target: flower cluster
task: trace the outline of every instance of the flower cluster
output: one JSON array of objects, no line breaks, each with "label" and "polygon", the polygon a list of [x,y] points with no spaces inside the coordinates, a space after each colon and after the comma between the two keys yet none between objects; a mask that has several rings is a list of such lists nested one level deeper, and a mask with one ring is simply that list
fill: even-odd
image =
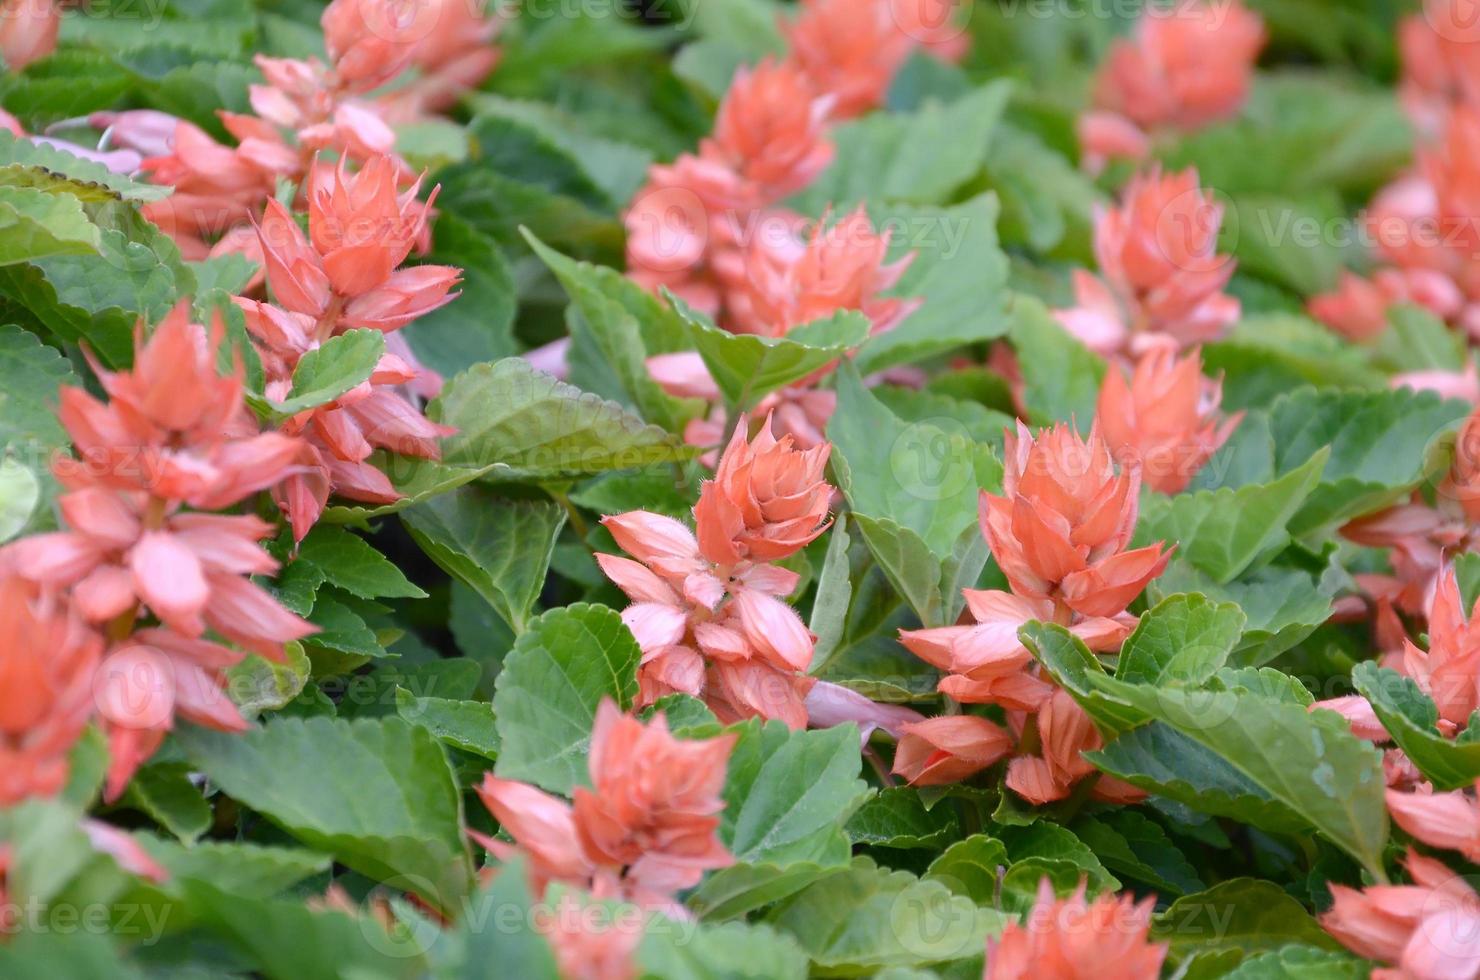
[{"label": "flower cluster", "polygon": [[743,417],[718,464],[714,479],[704,482],[694,513],[696,532],[672,518],[638,510],[602,520],[622,549],[637,560],[598,554],[601,569],[634,602],[621,614],[643,650],[638,703],[645,706],[675,691],[703,698],[723,721],[757,716],[780,719],[795,729],[807,725],[806,698],[816,680],[806,676],[815,640],[793,609],[781,599],[797,587],[797,574],[772,563],[789,557],[824,532],[833,489],[822,477],[831,446],[796,450],[790,437],[774,438],[768,418],[751,441]]},{"label": "flower cluster", "polygon": [[[1003,495],[981,494],[981,529],[1012,591],[962,590],[975,623],[901,632],[901,642],[916,655],[946,672],[938,689],[960,702],[997,705],[1005,709],[1015,740],[993,722],[976,718],[968,725],[949,715],[906,726],[894,768],[916,784],[951,781],[991,765],[1016,745],[1017,757],[1009,764],[1007,782],[1016,792],[1037,804],[1063,798],[1080,779],[1094,771],[1079,753],[1100,746],[1099,734],[1073,699],[1036,672],[1034,661],[1017,636],[1020,627],[1033,619],[1063,625],[1095,651],[1117,650],[1136,622],[1125,608],[1165,566],[1170,554],[1159,544],[1127,551],[1136,523],[1140,476],[1134,465],[1119,473],[1097,426],[1086,440],[1062,423],[1036,437],[1020,422],[1018,432],[1007,438]],[[1111,779],[1100,779],[1092,791],[1101,798],[1119,801],[1134,797],[1136,791]]]},{"label": "flower cluster", "polygon": [[[417,199],[417,185],[399,191],[395,163],[387,157],[373,157],[355,174],[343,165],[316,164],[307,181],[308,235],[277,201],[270,201],[258,232],[274,303],[237,298],[249,331],[262,348],[268,397],[285,398],[300,358],[347,329],[364,328],[390,333],[452,300],[460,272],[454,267],[427,265],[398,268],[425,234],[428,206]],[[318,518],[332,493],[369,503],[392,503],[401,496],[384,473],[366,461],[377,447],[428,460],[440,458],[439,438],[452,431],[428,420],[399,387],[428,381],[434,391],[441,381],[416,365],[407,352],[384,354],[369,380],[333,401],[292,417],[283,430],[303,437],[304,468],[283,482],[280,498],[300,541]]]},{"label": "flower cluster", "polygon": [[706,870],[727,866],[734,861],[716,835],[724,802],[720,796],[735,735],[728,734],[706,739],[675,739],[661,711],[645,723],[622,712],[608,699],[597,709],[589,756],[590,788],[577,787],[569,804],[531,785],[487,775],[477,793],[515,845],[473,833],[474,838],[502,861],[521,854],[528,858],[534,892],[542,895],[550,881],[577,886],[600,898],[618,898],[680,917],[687,916],[675,893],[697,885]]},{"label": "flower cluster", "polygon": [[1051,882],[1045,877],[1040,883],[1035,904],[1020,923],[1010,923],[997,939],[988,939],[984,980],[1025,980],[1042,976],[1059,980],[1147,980],[1158,977],[1168,946],[1148,941],[1154,897],[1136,903],[1131,896],[1102,895],[1091,902],[1086,900],[1086,887],[1083,881],[1069,899],[1057,900]]},{"label": "flower cluster", "polygon": [[1092,96],[1093,108],[1078,121],[1079,135],[1085,166],[1096,172],[1110,159],[1145,159],[1157,134],[1190,132],[1238,113],[1248,96],[1255,62],[1267,38],[1262,20],[1238,2],[1222,3],[1199,0],[1180,0],[1167,6],[1147,5],[1131,37],[1113,42],[1095,78]]},{"label": "flower cluster", "polygon": [[278,565],[258,544],[274,527],[252,515],[215,514],[290,476],[301,453],[300,441],[280,433],[261,431],[245,406],[241,372],[221,377],[216,368],[222,330],[193,324],[183,302],[137,345],[133,369],[116,373],[92,365],[109,400],[105,403],[80,388],[63,388],[59,416],[76,449],[76,459],[58,458],[53,471],[66,492],[57,500],[65,530],[23,538],[0,550],[8,641],[0,647],[7,698],[7,799],[56,792],[68,749],[94,717],[108,733],[111,757],[106,794],[115,799],[140,764],[154,753],[177,715],[214,728],[239,731],[246,724],[223,692],[224,670],[250,652],[282,660],[284,644],[314,631],[247,576],[274,572]]},{"label": "flower cluster", "polygon": [[1217,253],[1217,238],[1224,207],[1199,186],[1196,170],[1166,175],[1154,169],[1133,179],[1122,191],[1119,205],[1098,210],[1095,215],[1094,250],[1101,277],[1082,270],[1074,270],[1075,307],[1057,311],[1059,322],[1093,351],[1107,355],[1125,351],[1140,352],[1159,344],[1186,347],[1217,339],[1240,316],[1240,302],[1223,291],[1236,267],[1233,258]]}]

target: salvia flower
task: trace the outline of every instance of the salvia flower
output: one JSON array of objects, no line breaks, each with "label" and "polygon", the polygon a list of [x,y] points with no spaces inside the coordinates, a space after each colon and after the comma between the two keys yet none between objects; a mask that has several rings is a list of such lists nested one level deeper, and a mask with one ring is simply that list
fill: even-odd
[{"label": "salvia flower", "polygon": [[1112,617],[1120,613],[1163,570],[1170,555],[1158,544],[1126,551],[1135,528],[1140,477],[1134,467],[1117,473],[1111,453],[1097,426],[1083,439],[1069,425],[1061,423],[1035,437],[1020,421],[1017,433],[1006,436],[1003,495],[981,494],[981,525],[985,536],[1014,593],[1022,597],[1053,600],[1056,609],[1090,617]]},{"label": "salvia flower", "polygon": [[942,785],[961,781],[1000,760],[1011,752],[1015,740],[1010,733],[990,720],[972,715],[944,715],[901,725],[892,770],[894,774],[902,776],[913,786]]},{"label": "salvia flower", "polygon": [[[1096,773],[1095,767],[1081,753],[1102,749],[1103,740],[1089,716],[1066,691],[1056,688],[1031,720],[1040,748],[1036,754],[1020,754],[1009,763],[1006,776],[1006,785],[1029,802],[1039,805],[1067,798],[1079,781]],[[1105,802],[1126,803],[1136,802],[1144,798],[1145,793],[1126,783],[1106,776],[1098,776],[1090,790],[1091,797]]]},{"label": "salvia flower", "polygon": [[1139,357],[1129,378],[1117,364],[1108,369],[1100,392],[1096,417],[1109,448],[1123,466],[1139,465],[1142,481],[1153,490],[1170,494],[1181,493],[1237,426],[1243,413],[1224,417],[1217,411],[1221,400],[1221,382],[1202,375],[1200,354],[1196,349],[1180,358],[1172,348],[1158,347]]},{"label": "salvia flower", "polygon": [[1217,252],[1217,238],[1224,207],[1198,185],[1196,170],[1163,176],[1157,169],[1135,178],[1124,188],[1119,205],[1097,211],[1093,246],[1103,280],[1078,270],[1074,279],[1077,307],[1056,312],[1062,325],[1092,349],[1104,355],[1166,341],[1182,347],[1217,339],[1240,315],[1239,301],[1223,292],[1234,270],[1234,260]]},{"label": "salvia flower", "polygon": [[644,934],[640,922],[624,921],[620,910],[608,915],[600,906],[583,904],[573,893],[566,891],[554,902],[549,914],[536,919],[535,926],[547,939],[554,955],[559,975],[566,980],[635,980],[639,976],[635,956]]},{"label": "salvia flower", "polygon": [[621,614],[643,650],[638,704],[646,706],[666,694],[680,692],[703,698],[724,721],[756,716],[781,719],[794,728],[806,727],[805,699],[816,679],[802,673],[810,665],[815,639],[792,608],[779,598],[795,590],[797,574],[767,562],[793,553],[824,531],[832,489],[820,476],[830,447],[801,451],[769,434],[769,421],[753,442],[746,439],[743,418],[712,479],[704,484],[695,513],[697,534],[675,519],[639,510],[602,519],[628,557],[597,554],[601,569],[634,602]]},{"label": "salvia flower", "polygon": [[1429,649],[1425,651],[1409,640],[1405,639],[1402,667],[1435,702],[1441,719],[1459,727],[1466,725],[1472,712],[1480,705],[1480,617],[1473,611],[1466,617],[1454,570],[1451,566],[1440,574],[1428,611]]},{"label": "salvia flower", "polygon": [[1438,861],[1409,850],[1405,863],[1413,884],[1403,885],[1373,885],[1359,891],[1339,884],[1330,885],[1333,907],[1319,918],[1324,929],[1357,955],[1388,964],[1396,969],[1373,972],[1393,979],[1434,980],[1455,977],[1472,977],[1480,963],[1480,898],[1462,878]]},{"label": "salvia flower", "polygon": [[777,201],[807,186],[833,159],[833,144],[826,138],[825,125],[831,100],[816,93],[808,76],[792,62],[765,59],[755,66],[738,68],[717,112],[712,135],[701,143],[701,156],[719,162],[754,187],[758,200]]},{"label": "salvia flower", "polygon": [[1473,12],[1466,0],[1424,0],[1422,14],[1404,17],[1398,25],[1397,33],[1403,71],[1399,86],[1399,95],[1406,113],[1424,136],[1432,136],[1440,132],[1455,105],[1480,102],[1480,57],[1473,43]]},{"label": "salvia flower", "polygon": [[1410,303],[1422,306],[1446,322],[1457,316],[1465,304],[1464,296],[1452,279],[1435,269],[1379,269],[1370,280],[1344,271],[1335,290],[1312,297],[1306,306],[1309,314],[1349,340],[1361,342],[1373,339],[1386,330],[1388,310],[1395,304]]},{"label": "salvia flower", "polygon": [[812,80],[817,89],[831,97],[831,114],[837,118],[850,118],[881,105],[890,83],[913,49],[915,43],[894,17],[889,0],[803,0],[797,17],[782,28],[792,58]]},{"label": "salvia flower", "polygon": [[1473,793],[1465,791],[1435,792],[1426,787],[1412,792],[1389,789],[1385,795],[1388,809],[1395,822],[1417,840],[1434,847],[1458,851],[1470,862],[1480,861],[1480,805]]},{"label": "salvia flower", "polygon": [[672,737],[661,712],[645,723],[623,713],[608,699],[597,709],[589,760],[592,788],[578,787],[571,804],[526,784],[487,775],[477,792],[516,846],[473,834],[500,859],[522,852],[528,857],[536,891],[542,894],[547,883],[556,881],[686,917],[674,894],[698,884],[705,871],[733,864],[733,858],[717,838],[726,765],[736,737],[731,734],[708,739],[684,740]]},{"label": "salvia flower", "polygon": [[1035,904],[1020,923],[1010,923],[998,938],[988,940],[983,980],[1155,980],[1167,953],[1167,945],[1152,943],[1148,939],[1155,898],[1148,898],[1138,903],[1130,896],[1103,895],[1088,902],[1083,881],[1069,899],[1057,900],[1051,882],[1045,877],[1040,883]]},{"label": "salvia flower", "polygon": [[63,598],[4,570],[4,563],[0,561],[0,807],[10,807],[30,797],[45,797],[57,794],[69,778],[69,752],[92,716],[92,676],[102,650],[102,639],[71,612]]},{"label": "salvia flower", "polygon": [[20,71],[29,64],[47,56],[55,49],[60,27],[60,9],[55,0],[5,0],[0,5],[0,55],[6,67],[13,71]]},{"label": "salvia flower", "polygon": [[324,10],[320,20],[327,52],[334,69],[336,83],[349,91],[365,92],[378,87],[396,76],[411,63],[419,43],[433,30],[440,15],[440,6],[436,4],[399,2],[395,0],[333,0]]},{"label": "salvia flower", "polygon": [[[1237,113],[1247,99],[1255,61],[1267,38],[1261,19],[1238,2],[1218,3],[1201,0],[1182,0],[1168,7],[1147,6],[1131,37],[1114,41],[1095,79],[1092,102],[1101,113],[1118,117],[1143,131],[1190,131]],[[1087,156],[1115,156],[1123,145],[1092,140],[1086,144]]]}]

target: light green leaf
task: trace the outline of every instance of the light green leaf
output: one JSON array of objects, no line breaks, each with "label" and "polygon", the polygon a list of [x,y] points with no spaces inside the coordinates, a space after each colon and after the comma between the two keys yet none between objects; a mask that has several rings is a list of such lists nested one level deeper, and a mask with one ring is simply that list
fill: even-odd
[{"label": "light green leaf", "polygon": [[1303,465],[1325,446],[1331,449],[1319,484],[1289,524],[1292,533],[1301,534],[1375,510],[1404,496],[1434,466],[1440,439],[1469,411],[1466,403],[1412,390],[1361,391],[1305,388],[1283,396],[1270,409],[1277,472],[1284,475]]},{"label": "light green leaf", "polygon": [[443,749],[430,733],[394,717],[349,721],[319,717],[305,720],[283,718],[244,733],[222,733],[189,725],[174,734],[190,761],[230,796],[268,818],[296,838],[364,874],[415,892],[439,909],[453,909],[472,884],[472,866],[463,836],[461,798]]},{"label": "light green leaf", "polygon": [[494,708],[501,745],[497,769],[500,777],[531,782],[553,792],[568,793],[574,786],[588,784],[586,760],[597,707],[604,698],[611,698],[621,709],[629,707],[637,692],[636,670],[642,654],[634,638],[615,611],[603,606],[579,603],[551,610],[531,622],[506,658],[497,680]]},{"label": "light green leaf", "polygon": [[975,834],[946,848],[929,866],[923,879],[941,882],[954,894],[961,895],[982,906],[994,906],[997,896],[999,875],[1009,864],[1006,848],[1001,840],[982,834]]},{"label": "light green leaf", "polygon": [[909,787],[890,787],[882,790],[866,802],[849,820],[846,829],[853,844],[868,844],[893,848],[935,848],[960,833],[956,815],[948,806],[926,810],[918,791]]},{"label": "light green leaf", "polygon": [[1012,323],[1010,338],[1020,366],[1023,379],[1022,400],[1027,412],[1027,421],[1038,426],[1073,420],[1086,432],[1095,414],[1100,384],[1106,369],[1104,361],[1066,331],[1039,300],[1021,293],[1013,295],[1011,311]]},{"label": "light green leaf", "polygon": [[909,873],[878,868],[869,858],[857,858],[848,871],[822,879],[778,906],[767,918],[771,924],[792,934],[807,952],[815,971],[827,975],[869,975],[883,968],[947,963],[979,956],[987,937],[1000,932],[1008,920],[1003,913],[979,907],[969,899],[950,892],[940,881],[918,879]]},{"label": "light green leaf", "polygon": [[549,943],[536,929],[533,912],[536,902],[529,891],[529,876],[522,858],[515,858],[471,897],[467,908],[457,924],[439,937],[433,950],[436,961],[434,976],[440,980],[486,980],[492,972],[525,980],[558,980],[559,975]]},{"label": "light green leaf", "polygon": [[1340,948],[1303,906],[1276,884],[1251,878],[1235,878],[1198,893],[1180,898],[1153,920],[1152,940],[1169,942],[1171,960],[1179,962],[1193,955],[1214,951],[1235,950],[1246,956],[1280,949],[1293,942],[1330,950]]},{"label": "light green leaf", "polygon": [[868,337],[870,324],[866,316],[855,310],[842,310],[828,318],[797,326],[781,337],[769,337],[756,334],[738,334],[719,329],[670,294],[669,299],[688,325],[693,346],[701,356],[728,404],[742,410],[748,410],[772,391],[802,379],[845,356]]},{"label": "light green leaf", "polygon": [[822,569],[819,574],[808,627],[816,638],[809,673],[817,673],[823,668],[842,640],[846,626],[848,610],[852,597],[852,588],[849,580],[851,569],[848,553],[850,538],[847,532],[847,514],[839,514],[830,533]]},{"label": "light green leaf", "polygon": [[1438,710],[1432,699],[1411,679],[1371,661],[1356,664],[1352,672],[1352,681],[1358,692],[1366,697],[1380,720],[1398,745],[1437,790],[1451,790],[1469,787],[1480,775],[1480,742],[1455,740],[1443,737],[1437,729]]},{"label": "light green leaf", "polygon": [[265,846],[251,843],[208,840],[185,845],[150,836],[136,835],[134,840],[169,872],[170,880],[164,887],[173,893],[173,883],[189,880],[201,880],[231,894],[251,898],[270,898],[315,875],[328,872],[333,862],[328,855],[294,847]]},{"label": "light green leaf", "polygon": [[99,246],[99,232],[84,211],[81,202],[69,193],[51,193],[33,188],[8,186],[0,182],[0,266],[59,255],[95,255]]},{"label": "light green leaf", "polygon": [[873,203],[899,201],[923,204],[943,204],[955,190],[973,176],[985,160],[991,137],[1006,104],[1010,83],[998,81],[983,86],[946,106],[932,100],[913,113],[875,113],[837,126],[832,134],[836,147],[834,161],[789,205],[805,214],[819,215],[828,207],[843,211],[864,200]]},{"label": "light green leaf", "polygon": [[1332,591],[1325,583],[1316,581],[1309,573],[1298,569],[1272,566],[1257,569],[1226,585],[1220,585],[1179,558],[1173,558],[1165,572],[1148,586],[1148,600],[1158,602],[1169,595],[1180,593],[1200,593],[1215,601],[1237,604],[1248,617],[1242,638],[1230,658],[1231,663],[1244,666],[1257,666],[1266,663],[1303,640],[1330,617]]},{"label": "light green leaf", "polygon": [[489,702],[417,696],[404,688],[398,687],[395,692],[397,712],[402,719],[426,729],[446,745],[493,760],[498,757],[499,739],[492,706]]},{"label": "light green leaf", "polygon": [[173,188],[141,182],[112,171],[100,163],[84,159],[57,147],[18,137],[8,131],[0,131],[0,186],[39,189],[70,193],[82,201],[93,202],[113,200],[152,201],[168,197]]},{"label": "light green leaf", "polygon": [[306,536],[299,546],[298,561],[310,563],[322,576],[323,580],[363,599],[386,598],[426,598],[426,593],[406,579],[398,567],[362,538],[348,531],[329,526],[317,527]]},{"label": "light green leaf", "polygon": [[551,501],[502,498],[484,488],[466,486],[402,512],[402,520],[427,555],[442,568],[482,596],[517,634],[525,629],[546,576],[556,540],[567,516],[563,508]]},{"label": "light green leaf", "polygon": [[801,980],[807,976],[808,958],[791,937],[764,924],[733,921],[718,925],[682,923],[659,918],[649,923],[636,957],[644,976],[660,977],[664,980]]},{"label": "light green leaf", "polygon": [[384,335],[378,330],[357,329],[329,339],[303,356],[294,371],[289,396],[282,403],[268,402],[270,409],[280,416],[289,416],[330,402],[368,379],[385,351]]},{"label": "light green leaf", "polygon": [[30,468],[13,459],[0,457],[0,545],[16,536],[29,522],[41,497],[41,484]]},{"label": "light green leaf", "polygon": [[1289,945],[1244,959],[1238,967],[1224,975],[1224,980],[1363,980],[1369,975],[1370,965],[1350,954],[1306,945]]},{"label": "light green leaf", "polygon": [[1239,641],[1247,617],[1233,603],[1216,603],[1200,593],[1172,595],[1141,616],[1136,628],[1122,648],[1116,672],[1117,678],[1133,683],[1159,685],[1167,683],[1200,684],[1213,675],[1224,663]]},{"label": "light green leaf", "polygon": [[1148,493],[1142,505],[1136,536],[1137,542],[1164,541],[1177,544],[1179,555],[1223,585],[1233,580],[1261,557],[1273,554],[1289,542],[1287,526],[1318,484],[1330,453],[1324,447],[1316,451],[1306,462],[1271,482],[1168,496]]},{"label": "light green leaf", "polygon": [[168,762],[145,765],[134,774],[121,801],[123,805],[136,809],[146,814],[182,841],[192,843],[210,828],[213,815],[211,807],[189,778],[189,766]]},{"label": "light green leaf", "polygon": [[428,416],[459,431],[445,440],[443,463],[448,466],[477,468],[500,464],[502,473],[512,479],[555,480],[690,458],[695,452],[659,427],[644,424],[621,407],[535,371],[523,358],[509,358],[490,364],[478,364],[447,382],[440,397],[428,407]]},{"label": "light green leaf", "polygon": [[1008,261],[998,246],[996,232],[998,201],[990,193],[947,208],[873,205],[868,212],[876,228],[891,232],[889,259],[894,261],[910,253],[914,256],[907,270],[889,294],[921,300],[920,307],[891,329],[871,337],[861,346],[855,361],[861,373],[868,374],[894,366],[918,361],[965,345],[999,337],[1011,326],[1007,313]]},{"label": "light green leaf", "polygon": [[1385,787],[1380,750],[1356,738],[1342,718],[1327,712],[1309,713],[1301,705],[1233,692],[1199,691],[1173,687],[1151,688],[1102,677],[1091,677],[1094,685],[1169,725],[1213,751],[1274,798],[1303,817],[1380,879],[1384,878],[1382,855],[1389,829],[1383,793]]},{"label": "light green leaf", "polygon": [[1032,622],[1024,625],[1019,631],[1020,640],[1056,682],[1068,692],[1091,718],[1099,729],[1108,735],[1125,732],[1147,721],[1147,715],[1123,700],[1098,688],[1092,679],[1097,676],[1104,677],[1107,673],[1098,658],[1076,637],[1065,628],[1056,624]]}]

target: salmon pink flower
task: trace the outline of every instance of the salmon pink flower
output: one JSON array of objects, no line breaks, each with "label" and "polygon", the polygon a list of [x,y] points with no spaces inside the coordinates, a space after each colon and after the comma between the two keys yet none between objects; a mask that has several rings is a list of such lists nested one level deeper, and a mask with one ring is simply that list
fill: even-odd
[{"label": "salmon pink flower", "polygon": [[821,535],[830,524],[828,517],[832,488],[823,477],[831,446],[827,444],[806,450],[796,450],[789,435],[777,440],[771,433],[771,421],[768,416],[753,440],[746,440],[747,422],[742,415],[713,479],[704,483],[695,511],[701,553],[716,565],[731,566],[744,560],[771,561],[785,559]]},{"label": "salmon pink flower", "polygon": [[555,958],[559,976],[573,980],[635,980],[639,975],[634,957],[644,935],[640,921],[618,921],[621,912],[611,916],[602,914],[601,907],[592,905],[583,906],[573,893],[565,892],[555,903],[549,915],[536,920],[536,926],[548,941]]},{"label": "salmon pink flower", "polygon": [[891,17],[901,32],[922,47],[927,53],[946,62],[959,62],[970,47],[970,38],[965,23],[957,15],[959,5],[953,0],[888,0]]},{"label": "salmon pink flower", "polygon": [[[1068,797],[1078,781],[1096,772],[1094,766],[1083,758],[1082,752],[1099,750],[1103,745],[1103,740],[1090,718],[1066,691],[1056,688],[1037,713],[1034,723],[1040,746],[1040,755],[1018,755],[1007,767],[1006,785],[1029,802],[1039,805]],[[1092,798],[1115,803],[1137,802],[1145,797],[1145,793],[1124,782],[1102,775],[1097,778],[1091,792]]]},{"label": "salmon pink flower", "polygon": [[1460,852],[1467,860],[1474,862],[1480,859],[1480,805],[1473,794],[1461,791],[1435,793],[1430,790],[1406,792],[1389,789],[1386,794],[1387,806],[1395,822],[1416,839],[1431,846]]},{"label": "salmon pink flower", "polygon": [[490,6],[461,0],[429,0],[434,14],[425,15],[431,22],[429,32],[414,46],[411,63],[420,72],[418,77],[379,100],[386,115],[399,121],[416,119],[452,107],[463,93],[477,87],[493,70],[502,53],[492,42],[505,21]]},{"label": "salmon pink flower", "polygon": [[1112,617],[1120,613],[1165,566],[1170,556],[1160,544],[1125,551],[1135,528],[1140,477],[1134,469],[1117,474],[1108,446],[1095,427],[1085,440],[1063,422],[1035,437],[1021,422],[1015,435],[1008,435],[1005,447],[1004,493],[998,496],[982,492],[981,525],[985,536],[1014,593],[1022,597],[1054,600],[1055,608],[1090,617]]},{"label": "salmon pink flower", "polygon": [[1339,884],[1331,884],[1332,908],[1319,918],[1326,931],[1358,955],[1391,965],[1397,969],[1381,972],[1387,977],[1421,980],[1473,976],[1480,961],[1480,899],[1462,878],[1438,861],[1409,850],[1405,863],[1413,883],[1408,885],[1374,885],[1359,891]]},{"label": "salmon pink flower", "polygon": [[1234,260],[1215,251],[1224,208],[1198,186],[1197,173],[1192,170],[1164,177],[1157,169],[1132,180],[1123,191],[1120,205],[1096,213],[1094,247],[1103,282],[1081,271],[1075,276],[1076,309],[1057,311],[1061,323],[1092,349],[1104,355],[1163,341],[1182,347],[1217,339],[1239,316],[1238,300],[1222,292],[1233,272]]},{"label": "salmon pink flower", "polygon": [[102,639],[71,612],[60,595],[40,588],[7,570],[15,565],[0,552],[0,807],[11,807],[30,797],[51,797],[62,789],[69,775],[69,752],[83,732],[93,711],[92,676],[102,650]]},{"label": "salmon pink flower", "polygon": [[1348,272],[1343,272],[1336,290],[1312,297],[1307,306],[1310,315],[1350,340],[1361,342],[1375,338],[1386,329],[1388,309],[1397,303],[1417,303],[1442,319],[1449,320],[1460,314],[1465,298],[1454,282],[1442,273],[1427,269],[1381,269],[1369,281]]},{"label": "salmon pink flower", "polygon": [[775,202],[807,186],[831,162],[834,147],[825,137],[825,125],[831,100],[816,93],[808,76],[793,62],[765,59],[753,67],[738,68],[717,112],[712,135],[701,144],[701,156],[717,161],[754,187],[760,200]]},{"label": "salmon pink flower", "polygon": [[1181,492],[1239,424],[1243,412],[1222,418],[1217,410],[1221,400],[1221,383],[1201,374],[1201,357],[1196,349],[1180,359],[1174,350],[1161,346],[1140,356],[1129,379],[1120,367],[1112,364],[1101,387],[1096,417],[1109,448],[1123,466],[1138,466],[1144,483],[1159,492],[1173,494]]},{"label": "salmon pink flower", "polygon": [[1472,12],[1465,0],[1425,0],[1422,15],[1406,16],[1399,22],[1397,32],[1403,71],[1398,91],[1406,113],[1416,125],[1421,135],[1432,137],[1441,131],[1454,105],[1480,101],[1480,58],[1474,48]]},{"label": "salmon pink flower", "polygon": [[1081,165],[1089,174],[1096,175],[1102,172],[1109,161],[1117,159],[1141,161],[1151,154],[1151,142],[1146,133],[1130,120],[1114,112],[1093,111],[1082,114],[1075,125],[1081,151]]},{"label": "salmon pink flower", "polygon": [[893,764],[893,773],[902,776],[913,786],[941,785],[958,782],[990,766],[1011,752],[1014,741],[1010,733],[987,719],[969,715],[950,715],[936,717],[902,725]]},{"label": "salmon pink flower", "polygon": [[836,118],[849,119],[881,105],[891,82],[915,45],[896,20],[888,0],[803,0],[798,16],[782,28],[791,57],[812,80],[817,90],[832,97],[831,114]]},{"label": "salmon pink flower", "polygon": [[1428,610],[1429,648],[1426,652],[1409,640],[1404,641],[1403,672],[1414,679],[1437,705],[1440,718],[1458,727],[1466,725],[1472,712],[1480,705],[1480,617],[1473,612],[1466,618],[1454,570],[1451,566],[1440,574]]},{"label": "salmon pink flower", "polygon": [[592,736],[589,763],[592,788],[578,787],[570,804],[525,784],[488,775],[478,790],[480,797],[518,847],[473,834],[501,859],[522,851],[529,856],[536,891],[541,893],[551,880],[611,895],[686,917],[674,894],[698,884],[705,871],[729,865],[734,860],[717,838],[726,766],[737,736],[728,734],[709,739],[683,740],[672,737],[661,712],[645,723],[624,714],[608,699],[598,709]]},{"label": "salmon pink flower", "polygon": [[1236,114],[1246,100],[1258,54],[1267,37],[1261,19],[1238,2],[1213,3],[1202,0],[1182,0],[1169,7],[1147,6],[1131,38],[1114,41],[1094,81],[1093,102],[1097,110],[1118,115],[1142,130],[1190,131]]},{"label": "salmon pink flower", "polygon": [[1149,932],[1155,899],[1150,896],[1137,904],[1130,896],[1103,895],[1091,902],[1086,901],[1086,885],[1082,882],[1071,897],[1057,901],[1051,881],[1046,877],[1040,881],[1036,902],[1021,923],[1010,923],[998,939],[988,939],[983,980],[1028,980],[1033,977],[1055,980],[1152,980],[1159,976],[1168,946],[1149,942]]},{"label": "salmon pink flower", "polygon": [[336,83],[348,91],[365,92],[378,87],[402,72],[412,62],[418,44],[433,31],[440,16],[439,4],[405,3],[395,0],[333,0],[324,10],[320,20],[327,52],[334,67]]},{"label": "salmon pink flower", "polygon": [[891,233],[876,234],[862,205],[830,228],[819,224],[804,249],[777,249],[758,238],[747,253],[744,304],[732,310],[733,330],[781,337],[793,327],[848,309],[859,310],[868,315],[875,333],[892,328],[920,305],[920,300],[881,296],[897,283],[915,256],[911,252],[892,263],[885,262]]},{"label": "salmon pink flower", "polygon": [[56,46],[60,25],[60,10],[55,0],[5,0],[0,5],[0,57],[11,71],[20,71],[29,64],[51,54]]}]

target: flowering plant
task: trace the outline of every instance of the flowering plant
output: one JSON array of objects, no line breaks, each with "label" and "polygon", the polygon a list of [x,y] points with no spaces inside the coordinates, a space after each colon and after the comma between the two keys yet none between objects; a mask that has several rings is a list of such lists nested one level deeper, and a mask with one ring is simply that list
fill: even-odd
[{"label": "flowering plant", "polygon": [[775,978],[1480,978],[1480,220],[1480,44],[1471,0],[1388,6],[1165,0],[1126,7],[977,0],[659,0],[571,5],[450,0],[159,1],[0,0],[0,976],[260,975],[274,980],[499,976],[556,980]]}]

